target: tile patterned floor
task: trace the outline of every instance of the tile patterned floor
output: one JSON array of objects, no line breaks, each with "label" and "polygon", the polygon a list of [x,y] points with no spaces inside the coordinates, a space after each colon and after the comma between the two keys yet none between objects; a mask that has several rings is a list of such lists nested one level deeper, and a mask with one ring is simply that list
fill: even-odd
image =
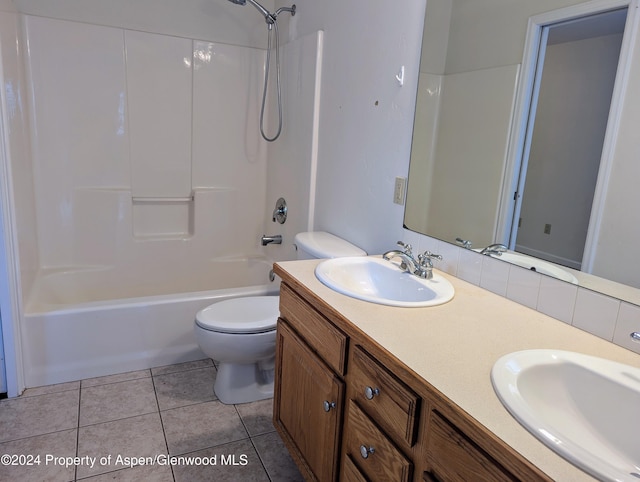
[{"label": "tile patterned floor", "polygon": [[29,389],[19,398],[0,401],[0,455],[4,455],[0,464],[0,481],[67,481],[84,480],[89,482],[118,481],[172,482],[221,481],[291,482],[303,480],[283,445],[271,422],[272,400],[236,405],[225,405],[217,400],[212,389],[217,369],[210,359],[198,361],[38,388]]}]

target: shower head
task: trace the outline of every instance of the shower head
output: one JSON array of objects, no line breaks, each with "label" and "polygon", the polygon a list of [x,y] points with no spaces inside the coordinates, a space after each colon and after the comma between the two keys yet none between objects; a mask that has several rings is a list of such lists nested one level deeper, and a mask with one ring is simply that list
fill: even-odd
[{"label": "shower head", "polygon": [[263,16],[264,16],[268,23],[272,23],[268,20],[273,18],[270,12],[255,0],[228,0],[231,2],[238,5],[246,5],[247,1],[252,4],[255,8],[259,10]]}]

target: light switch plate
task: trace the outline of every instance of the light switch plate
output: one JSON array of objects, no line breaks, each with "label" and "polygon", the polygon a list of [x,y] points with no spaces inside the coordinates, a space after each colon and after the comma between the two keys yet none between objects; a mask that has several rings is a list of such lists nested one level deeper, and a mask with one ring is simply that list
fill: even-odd
[{"label": "light switch plate", "polygon": [[406,187],[407,179],[403,177],[396,177],[395,180],[394,193],[393,202],[400,205],[403,205],[405,201]]}]

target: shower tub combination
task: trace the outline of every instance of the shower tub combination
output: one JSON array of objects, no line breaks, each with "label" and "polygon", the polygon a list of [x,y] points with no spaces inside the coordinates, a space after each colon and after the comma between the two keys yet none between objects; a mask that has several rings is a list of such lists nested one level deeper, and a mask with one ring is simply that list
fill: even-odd
[{"label": "shower tub combination", "polygon": [[201,309],[215,302],[243,296],[277,295],[280,283],[270,281],[272,262],[263,256],[204,261],[199,267],[179,273],[172,271],[170,277],[138,279],[109,268],[92,268],[77,270],[61,270],[44,274],[36,281],[25,310],[23,335],[25,383],[27,387],[47,385],[195,360],[204,357],[197,344],[193,331],[195,315]]}]

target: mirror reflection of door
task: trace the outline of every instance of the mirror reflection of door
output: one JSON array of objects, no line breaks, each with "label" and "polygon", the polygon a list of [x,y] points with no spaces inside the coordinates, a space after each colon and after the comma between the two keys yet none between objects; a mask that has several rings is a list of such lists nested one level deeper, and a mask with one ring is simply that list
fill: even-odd
[{"label": "mirror reflection of door", "polygon": [[627,12],[626,8],[543,27],[537,63],[536,82],[533,91],[528,132],[519,183],[520,189],[513,222],[510,246],[517,251],[576,269],[581,268],[609,113]]}]

